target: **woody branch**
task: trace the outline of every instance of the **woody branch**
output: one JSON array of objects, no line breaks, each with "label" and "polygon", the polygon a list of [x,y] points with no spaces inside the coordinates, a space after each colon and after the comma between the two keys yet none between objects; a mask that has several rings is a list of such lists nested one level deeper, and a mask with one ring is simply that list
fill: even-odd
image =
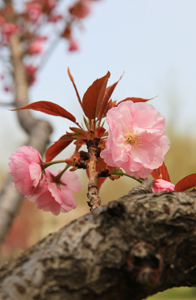
[{"label": "woody branch", "polygon": [[88,189],[87,197],[88,197],[90,201],[89,200],[88,204],[92,211],[99,207],[101,203],[101,200],[99,196],[98,195],[98,189],[97,185],[98,173],[96,170],[97,160],[99,156],[99,148],[98,150],[99,139],[94,138],[93,140],[89,140],[87,143],[88,152],[89,156],[89,162],[87,165],[87,170],[89,174],[89,178]]},{"label": "woody branch", "polygon": [[184,193],[170,192],[152,193],[147,189],[141,191],[137,190],[132,191],[118,200],[110,202],[107,206],[99,207],[95,212],[88,214],[66,226],[56,233],[51,234],[28,250],[15,260],[4,266],[0,271],[0,297],[11,300],[18,299],[48,299],[52,297],[58,300],[62,299],[71,300],[75,299],[80,300],[128,299],[139,300],[169,288],[183,286],[195,286],[196,276],[196,258],[195,254],[196,244],[195,228],[196,224],[196,196],[195,191]]}]

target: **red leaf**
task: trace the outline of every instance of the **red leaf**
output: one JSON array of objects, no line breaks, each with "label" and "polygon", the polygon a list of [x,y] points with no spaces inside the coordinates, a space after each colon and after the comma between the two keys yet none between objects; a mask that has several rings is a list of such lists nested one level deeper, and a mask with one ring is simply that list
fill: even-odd
[{"label": "red leaf", "polygon": [[17,109],[12,109],[12,111],[16,111],[26,109],[32,109],[34,110],[43,112],[50,115],[59,116],[66,118],[70,120],[75,123],[76,121],[75,117],[70,113],[66,110],[60,106],[52,102],[48,101],[38,101]]},{"label": "red leaf", "polygon": [[139,102],[146,102],[150,100],[154,99],[154,97],[149,99],[146,99],[134,97],[129,97],[123,100],[118,103],[117,104],[117,105],[123,102],[130,100],[134,102],[134,103]]},{"label": "red leaf", "polygon": [[74,139],[73,137],[65,135],[62,136],[62,137],[51,146],[48,149],[45,156],[46,158],[46,162],[48,162],[52,160],[55,157],[69,145]]},{"label": "red leaf", "polygon": [[107,104],[106,108],[104,109],[103,116],[106,116],[107,112],[112,108],[118,106],[116,104],[116,100],[114,101],[113,102],[110,98],[110,100]]},{"label": "red leaf", "polygon": [[158,168],[152,171],[151,175],[155,178],[153,179],[163,179],[163,180],[171,182],[167,169],[163,161],[162,167],[161,165],[159,168]]},{"label": "red leaf", "polygon": [[178,182],[175,186],[175,190],[178,192],[187,190],[196,186],[196,173],[192,174],[191,174],[185,177]]},{"label": "red leaf", "polygon": [[100,119],[104,113],[105,109],[110,98],[116,86],[122,77],[122,75],[119,80],[112,85],[106,88],[105,93],[101,106],[100,111],[99,109],[98,119]]},{"label": "red leaf", "polygon": [[106,130],[106,129],[101,126],[100,126],[96,128],[95,133],[95,137],[98,138],[102,137],[102,136]]},{"label": "red leaf", "polygon": [[81,106],[82,106],[82,102],[79,94],[76,86],[73,78],[70,72],[69,67],[68,70],[68,74],[71,81],[74,87],[78,100]]},{"label": "red leaf", "polygon": [[104,97],[105,92],[108,79],[110,75],[110,72],[108,72],[105,76],[94,81],[92,85],[88,88],[83,97],[82,105],[85,115],[90,119],[95,119],[97,116],[99,112],[103,97]]}]

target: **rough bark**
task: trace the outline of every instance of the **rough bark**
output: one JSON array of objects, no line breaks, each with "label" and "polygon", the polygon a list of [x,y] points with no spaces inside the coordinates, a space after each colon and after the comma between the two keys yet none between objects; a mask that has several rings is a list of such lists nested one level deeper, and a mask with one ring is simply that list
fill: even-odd
[{"label": "rough bark", "polygon": [[[22,128],[27,132],[29,136],[29,140],[24,144],[31,146],[39,151],[42,155],[45,151],[49,141],[49,137],[52,131],[52,127],[47,121],[35,119],[31,114],[29,110],[22,111],[17,111],[18,119]],[[29,103],[28,90],[28,86],[26,72],[22,57],[22,52],[19,35],[11,35],[10,46],[14,73],[15,93],[15,106],[18,108],[26,105]],[[14,185],[11,181],[10,175],[8,176],[3,189],[0,195],[0,243],[3,241],[10,227],[24,196],[15,190]],[[14,129],[13,132],[14,135]]]},{"label": "rough bark", "polygon": [[49,235],[12,262],[4,266],[0,271],[0,299],[57,300],[114,300],[143,299],[148,296],[172,287],[187,286],[196,286],[196,191],[184,193],[166,192],[150,194],[148,190],[144,190],[145,195],[136,189],[118,200],[110,202],[107,206],[103,206],[66,226],[56,233]]}]

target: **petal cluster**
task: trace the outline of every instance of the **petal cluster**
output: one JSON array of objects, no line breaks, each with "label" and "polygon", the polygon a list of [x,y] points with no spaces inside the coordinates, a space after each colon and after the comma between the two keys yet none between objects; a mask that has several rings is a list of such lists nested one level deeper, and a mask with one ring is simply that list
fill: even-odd
[{"label": "petal cluster", "polygon": [[165,134],[165,118],[158,112],[157,112],[153,106],[146,103],[135,103],[129,100],[121,103],[116,107],[113,108],[108,111],[106,120],[109,126],[109,131],[106,143],[106,148],[102,151],[100,155],[109,166],[123,168],[127,174],[136,178],[142,177],[143,178],[148,177],[152,171],[162,165],[165,155],[169,149],[169,140]]},{"label": "petal cluster", "polygon": [[51,211],[54,215],[58,215],[61,212],[67,212],[73,209],[77,206],[75,199],[72,192],[79,192],[81,188],[81,184],[78,178],[78,176],[75,172],[65,171],[59,179],[58,175],[62,172],[60,171],[56,174],[47,168],[44,171],[42,168],[42,159],[40,153],[36,150],[28,146],[24,146],[10,156],[9,171],[12,175],[12,180],[15,184],[16,189],[25,196],[31,201],[37,203],[37,207],[45,211]]},{"label": "petal cluster", "polygon": [[60,183],[57,184],[53,179],[57,175],[62,171],[59,171],[56,175],[50,170],[46,170],[46,183],[38,194],[28,197],[30,201],[37,203],[37,208],[41,209],[44,211],[49,211],[56,215],[57,215],[61,212],[68,212],[73,209],[77,207],[75,199],[71,191],[79,192],[81,188],[81,184],[76,173],[74,172],[67,171],[62,175]]},{"label": "petal cluster", "polygon": [[175,185],[172,183],[161,179],[157,179],[154,183],[151,188],[153,192],[171,191],[174,191],[175,189]]},{"label": "petal cluster", "polygon": [[40,164],[42,160],[40,153],[36,150],[29,146],[24,146],[19,148],[19,150],[12,154],[9,159],[11,160],[9,164],[9,171],[12,175],[12,180],[15,184],[17,190],[24,195],[28,197],[28,196],[33,194],[39,191],[40,189],[44,184],[45,180],[45,176],[44,172],[43,172]]}]

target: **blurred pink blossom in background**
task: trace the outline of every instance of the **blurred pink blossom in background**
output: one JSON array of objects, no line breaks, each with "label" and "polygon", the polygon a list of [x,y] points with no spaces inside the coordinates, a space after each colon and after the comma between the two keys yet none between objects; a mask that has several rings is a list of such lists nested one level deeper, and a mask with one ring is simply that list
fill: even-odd
[{"label": "blurred pink blossom in background", "polygon": [[79,49],[79,45],[78,45],[77,41],[71,39],[69,42],[69,46],[68,49],[70,52],[75,51],[77,51]]},{"label": "blurred pink blossom in background", "polygon": [[33,55],[34,54],[38,54],[42,52],[43,50],[43,44],[38,40],[37,40],[33,42],[29,45],[28,50],[29,54]]}]

